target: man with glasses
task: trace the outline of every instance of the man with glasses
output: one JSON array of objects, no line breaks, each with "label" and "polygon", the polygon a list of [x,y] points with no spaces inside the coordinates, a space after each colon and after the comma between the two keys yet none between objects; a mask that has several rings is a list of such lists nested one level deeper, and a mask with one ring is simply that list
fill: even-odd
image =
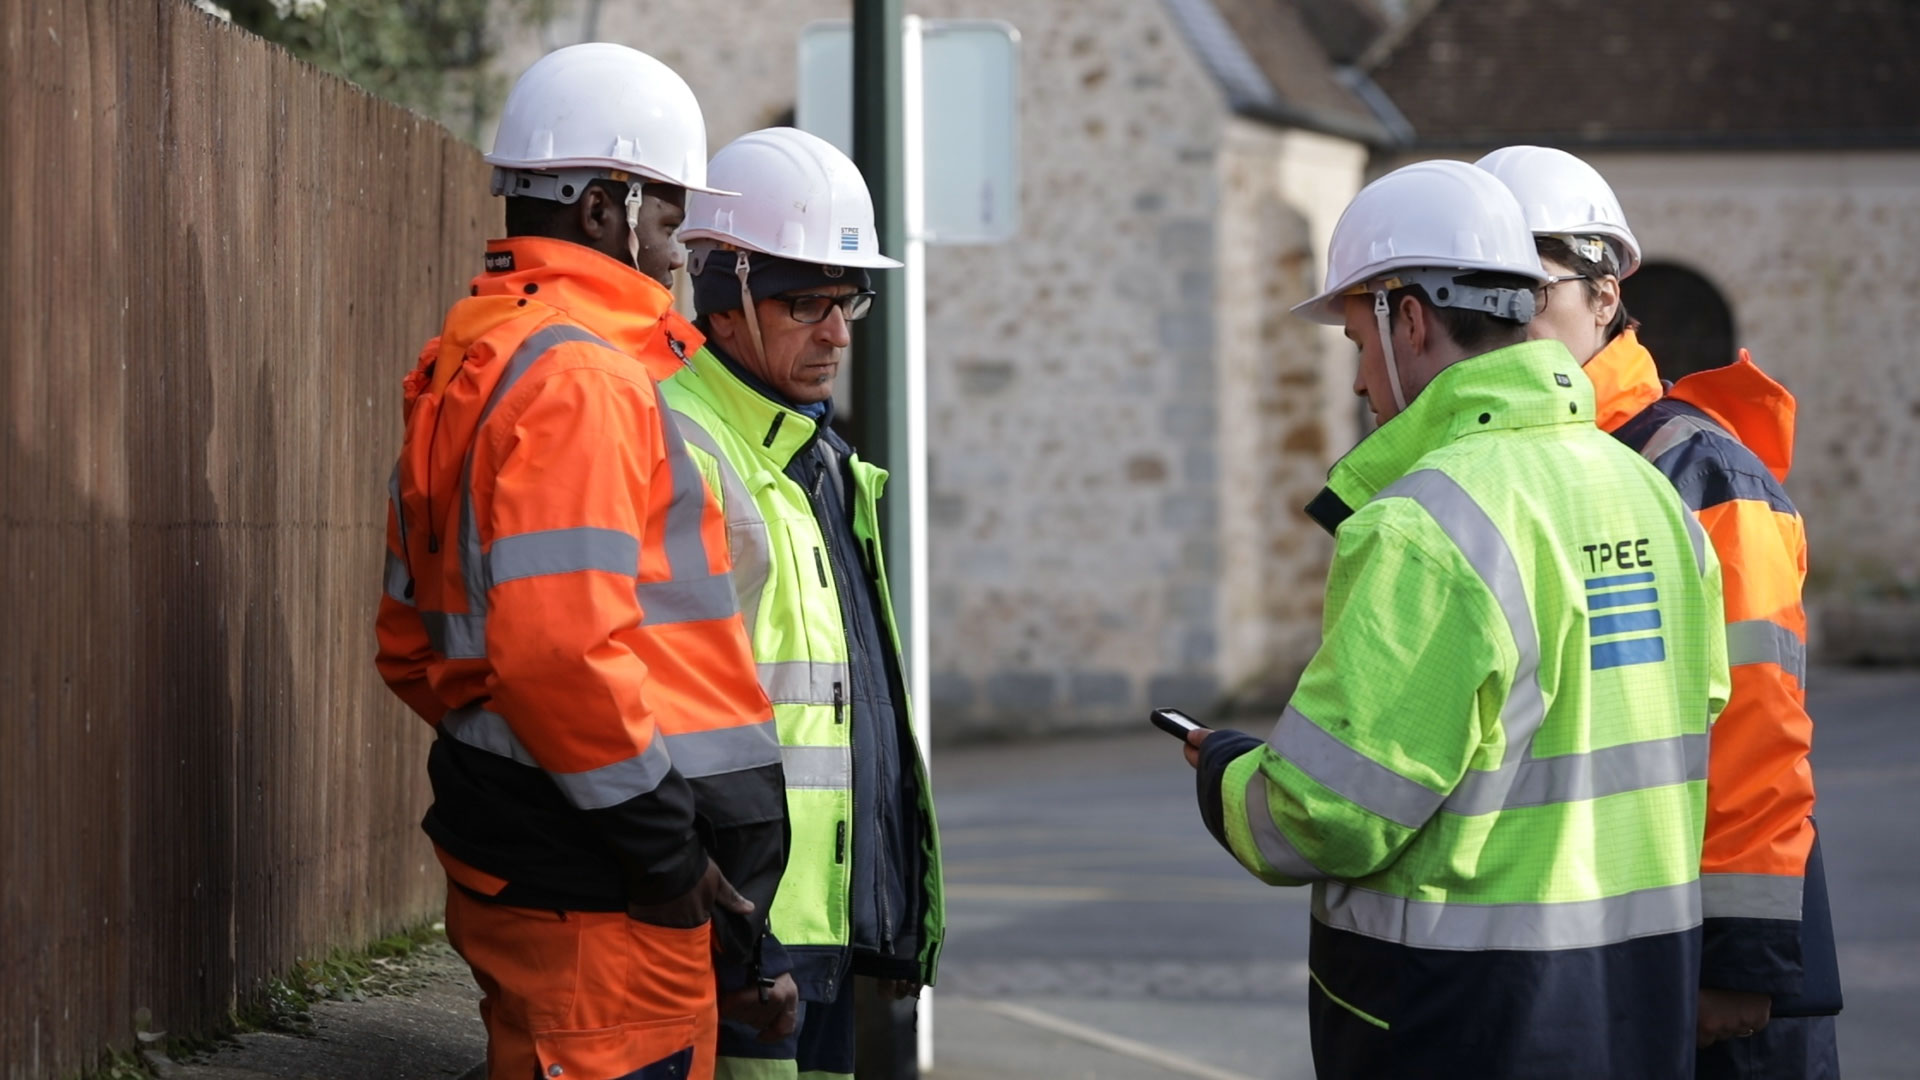
[{"label": "man with glasses", "polygon": [[[877,503],[887,474],[859,457],[831,428],[833,381],[850,342],[850,323],[865,316],[874,295],[869,270],[900,266],[878,252],[870,195],[856,166],[827,142],[793,128],[750,132],[721,150],[709,164],[710,181],[739,198],[690,197],[681,238],[689,245],[698,326],[708,340],[663,387],[688,448],[725,512],[736,586],[764,688],[774,705],[787,777],[792,851],[762,946],[759,986],[741,969],[719,971],[723,1015],[718,1076],[734,1080],[854,1074],[854,976],[870,977],[885,996],[911,998],[932,981],[943,932],[939,856],[930,789],[913,734],[879,536]],[[787,993],[789,979],[801,998],[796,1031],[758,1003]]]}]

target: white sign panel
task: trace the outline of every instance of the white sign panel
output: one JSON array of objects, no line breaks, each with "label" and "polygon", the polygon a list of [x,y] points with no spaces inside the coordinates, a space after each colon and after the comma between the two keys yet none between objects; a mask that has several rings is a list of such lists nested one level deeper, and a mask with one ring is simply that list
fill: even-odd
[{"label": "white sign panel", "polygon": [[[1008,23],[991,20],[922,20],[924,128],[925,241],[950,244],[992,243],[1009,239],[1018,228],[1018,31]],[[852,35],[848,21],[813,22],[802,32],[799,49],[799,89],[796,124],[852,154]]]}]

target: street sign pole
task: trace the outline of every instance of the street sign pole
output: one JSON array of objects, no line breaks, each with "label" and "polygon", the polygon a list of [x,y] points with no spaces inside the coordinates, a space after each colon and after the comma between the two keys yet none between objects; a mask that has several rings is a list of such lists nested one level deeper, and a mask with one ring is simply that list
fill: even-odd
[{"label": "street sign pole", "polygon": [[[809,24],[799,40],[796,123],[851,153],[873,193],[880,250],[904,261],[902,269],[874,272],[878,297],[868,318],[856,325],[845,416],[851,438],[867,459],[888,469],[891,476],[882,509],[890,589],[902,640],[906,689],[913,706],[914,733],[931,766],[930,714],[928,463],[926,332],[926,251],[931,244],[1005,243],[1019,231],[1018,30],[1006,22],[981,19],[924,20],[902,14],[902,0],[852,0],[853,21],[827,20]],[[920,1070],[932,1068],[933,994],[921,996],[916,1033],[911,1008],[890,1009],[869,1000],[855,1008],[863,1068],[876,1077],[913,1076],[916,1056]]]},{"label": "street sign pole", "polygon": [[[904,260],[905,269],[873,272],[878,295],[867,319],[855,324],[852,423],[855,444],[865,457],[891,472],[883,508],[883,538],[890,554],[889,582],[896,618],[906,646],[905,673],[924,752],[927,667],[925,647],[925,439],[923,246],[908,225],[921,206],[917,177],[908,175],[909,161],[918,164],[919,92],[918,21],[903,21],[901,0],[853,0],[853,156],[874,197],[879,248]],[[890,1002],[862,987],[855,992],[858,1055],[873,1076],[913,1080],[930,1051],[930,1000],[917,1033],[913,1002]]]}]

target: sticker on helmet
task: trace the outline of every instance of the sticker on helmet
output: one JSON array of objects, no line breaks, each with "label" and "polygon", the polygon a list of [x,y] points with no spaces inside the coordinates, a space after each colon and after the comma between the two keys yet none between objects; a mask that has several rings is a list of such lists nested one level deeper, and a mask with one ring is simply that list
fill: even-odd
[{"label": "sticker on helmet", "polygon": [[844,251],[858,251],[860,244],[859,237],[860,229],[856,227],[843,227],[841,230],[840,249]]}]

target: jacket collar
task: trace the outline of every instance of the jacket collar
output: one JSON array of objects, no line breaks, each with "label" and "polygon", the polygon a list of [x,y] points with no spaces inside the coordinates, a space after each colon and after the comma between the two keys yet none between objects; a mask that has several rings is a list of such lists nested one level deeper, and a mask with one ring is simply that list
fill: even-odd
[{"label": "jacket collar", "polygon": [[683,354],[699,347],[702,337],[673,310],[673,294],[657,281],[626,264],[579,244],[542,237],[516,237],[489,241],[486,251],[486,271],[472,280],[472,295],[498,305],[508,297],[554,309],[624,352],[641,360],[655,379],[669,378],[681,365]]},{"label": "jacket collar", "polygon": [[1558,341],[1524,342],[1456,363],[1440,373],[1404,411],[1376,430],[1333,466],[1326,489],[1307,506],[1307,513],[1331,533],[1350,514],[1413,468],[1428,453],[1469,435],[1489,431],[1594,423],[1594,391],[1569,352]]},{"label": "jacket collar", "polygon": [[1651,354],[1638,340],[1636,332],[1629,328],[1621,333],[1586,362],[1584,369],[1595,389],[1598,427],[1610,434],[1663,396],[1664,389]]},{"label": "jacket collar", "polygon": [[773,398],[770,391],[753,384],[720,354],[717,345],[708,344],[689,355],[686,369],[674,377],[675,385],[686,387],[687,391],[705,402],[776,470],[784,470],[789,462],[811,443],[823,426],[803,412]]}]

